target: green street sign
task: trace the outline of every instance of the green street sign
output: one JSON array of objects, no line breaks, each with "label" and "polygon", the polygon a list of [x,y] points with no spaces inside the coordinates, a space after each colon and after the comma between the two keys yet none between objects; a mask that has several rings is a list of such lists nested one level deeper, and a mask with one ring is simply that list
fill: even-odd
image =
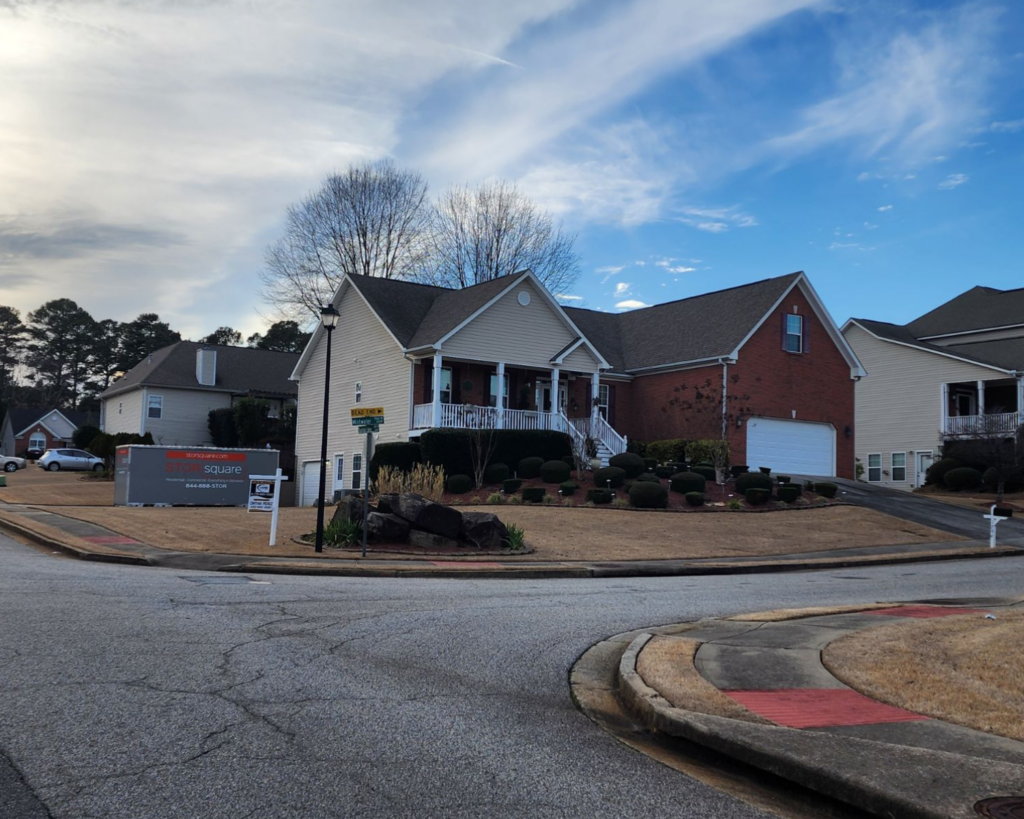
[{"label": "green street sign", "polygon": [[375,426],[384,423],[384,416],[366,416],[360,417],[352,418],[352,424],[358,427],[367,426]]},{"label": "green street sign", "polygon": [[361,424],[357,426],[358,433],[363,434],[375,433],[379,432],[379,424],[368,424]]}]

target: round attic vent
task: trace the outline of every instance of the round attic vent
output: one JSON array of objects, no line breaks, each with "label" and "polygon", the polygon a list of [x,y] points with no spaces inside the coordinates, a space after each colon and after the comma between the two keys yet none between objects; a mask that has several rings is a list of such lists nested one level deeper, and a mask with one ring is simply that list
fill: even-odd
[{"label": "round attic vent", "polygon": [[523,306],[526,306],[530,304],[531,298],[529,292],[523,290],[518,293],[517,299],[519,304]]}]

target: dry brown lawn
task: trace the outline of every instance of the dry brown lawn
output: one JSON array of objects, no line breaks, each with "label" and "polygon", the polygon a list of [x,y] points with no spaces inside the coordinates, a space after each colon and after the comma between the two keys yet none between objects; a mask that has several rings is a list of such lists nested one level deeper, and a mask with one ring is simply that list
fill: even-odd
[{"label": "dry brown lawn", "polygon": [[1024,741],[1024,622],[1024,610],[996,611],[994,622],[979,614],[902,622],[857,632],[833,642],[823,653],[823,660],[831,672],[848,685],[887,703],[972,728]]},{"label": "dry brown lawn", "polygon": [[[913,492],[935,500],[983,511],[987,511],[996,501],[995,493],[977,491],[971,492],[951,492],[942,488],[929,486],[917,489]],[[1003,506],[1007,506],[1019,511],[1024,511],[1024,492],[1016,492],[1014,493],[1004,493]]]},{"label": "dry brown lawn", "polygon": [[[530,554],[501,559],[611,561],[616,560],[727,557],[758,557],[850,547],[890,545],[958,540],[954,536],[868,510],[844,506],[792,512],[766,513],[712,513],[689,515],[618,510],[535,507],[464,507],[496,512],[504,522],[523,526],[528,544],[536,550]],[[267,546],[270,515],[233,508],[118,508],[58,507],[50,511],[98,524],[151,545],[170,549],[283,556],[310,556],[312,547],[291,540],[315,529],[315,508],[282,508],[276,548]],[[328,556],[352,558],[355,553],[327,550]]]},{"label": "dry brown lawn", "polygon": [[37,505],[86,506],[112,506],[114,501],[114,482],[83,478],[84,472],[61,472],[51,473],[31,464],[26,469],[13,473],[5,473],[8,487],[0,488],[0,502]]}]

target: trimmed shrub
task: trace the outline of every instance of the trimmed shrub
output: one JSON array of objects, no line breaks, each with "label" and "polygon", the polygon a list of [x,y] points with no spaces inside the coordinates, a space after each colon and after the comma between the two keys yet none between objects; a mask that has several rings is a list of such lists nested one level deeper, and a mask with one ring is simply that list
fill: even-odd
[{"label": "trimmed shrub", "polygon": [[561,494],[566,497],[575,495],[576,492],[580,486],[574,481],[565,481],[559,487]]},{"label": "trimmed shrub", "polygon": [[630,488],[638,481],[632,480],[626,480],[622,487],[627,496],[628,495]]},{"label": "trimmed shrub", "polygon": [[806,491],[815,492],[815,483],[810,480],[805,480],[803,484],[803,489]]},{"label": "trimmed shrub", "polygon": [[801,490],[798,485],[787,483],[779,486],[777,493],[779,500],[790,504],[794,503],[801,495]]},{"label": "trimmed shrub", "polygon": [[422,461],[422,455],[419,443],[414,441],[402,442],[381,443],[376,445],[370,463],[370,477],[372,481],[376,481],[381,467],[388,466],[405,473],[411,472],[414,467]]},{"label": "trimmed shrub", "polygon": [[926,484],[933,485],[943,485],[945,476],[948,472],[966,466],[960,460],[952,458],[943,458],[934,462],[926,471]]},{"label": "trimmed shrub", "polygon": [[981,485],[983,478],[982,473],[978,470],[971,467],[960,467],[946,472],[943,479],[945,486],[952,491],[958,491],[975,489]]},{"label": "trimmed shrub", "polygon": [[700,439],[691,442],[686,446],[685,457],[689,461],[713,467],[718,463],[724,468],[729,465],[730,449],[728,442],[720,439]]},{"label": "trimmed shrub", "polygon": [[749,472],[749,465],[734,465],[730,467],[730,472],[733,478],[735,478],[744,473]]},{"label": "trimmed shrub", "polygon": [[657,466],[653,473],[660,479],[669,479],[679,470],[674,470],[673,468],[666,466]]},{"label": "trimmed shrub", "polygon": [[597,487],[602,488],[618,488],[622,487],[626,479],[626,473],[622,468],[614,466],[608,466],[597,470],[594,474],[594,482]]},{"label": "trimmed shrub", "polygon": [[[989,467],[983,474],[984,486],[992,492],[996,492],[998,488],[1000,473],[996,467]],[[1020,479],[1016,474],[1006,478],[1004,482],[1004,491],[1009,492],[1014,492],[1019,490],[1020,486]]]},{"label": "trimmed shrub", "polygon": [[571,470],[575,470],[576,466],[575,459],[571,456],[567,456],[561,459],[561,460],[566,463]]},{"label": "trimmed shrub", "polygon": [[637,477],[637,482],[641,482],[660,483],[660,478],[655,474],[648,472],[646,472]]},{"label": "trimmed shrub", "polygon": [[521,495],[524,501],[529,502],[544,502],[547,493],[545,487],[526,487],[521,490]]},{"label": "trimmed shrub", "polygon": [[792,482],[791,480],[791,476],[777,475],[776,478],[780,485],[784,484],[788,484]]},{"label": "trimmed shrub", "polygon": [[559,484],[569,480],[571,474],[571,470],[565,462],[560,460],[554,460],[542,463],[540,473],[542,478],[545,483],[554,484]]},{"label": "trimmed shrub", "polygon": [[[571,448],[567,434],[549,430],[494,430],[493,435],[494,450],[490,459],[492,463],[505,463],[511,467],[527,457],[536,456],[545,461],[564,458],[571,455]],[[446,474],[473,474],[472,451],[472,441],[473,431],[457,429],[430,429],[422,434],[419,439],[423,461],[442,467]]]},{"label": "trimmed shrub", "polygon": [[685,453],[687,441],[684,439],[667,439],[658,441],[648,442],[646,449],[646,455],[657,460],[660,464],[668,464],[685,460]]},{"label": "trimmed shrub", "polygon": [[86,424],[77,428],[73,434],[72,441],[74,447],[81,449],[87,448],[94,438],[100,434],[101,430],[95,426],[90,424]]},{"label": "trimmed shrub", "polygon": [[528,479],[539,477],[541,473],[541,470],[545,463],[543,459],[539,457],[527,457],[522,459],[518,462],[517,477]]},{"label": "trimmed shrub", "polygon": [[761,466],[763,467],[759,467],[759,472],[765,475],[770,475],[772,471],[770,467],[765,467]]},{"label": "trimmed shrub", "polygon": [[456,474],[449,477],[446,482],[446,489],[449,493],[456,494],[463,494],[469,491],[473,488],[473,480],[467,475]]},{"label": "trimmed shrub", "polygon": [[611,457],[609,460],[609,467],[617,467],[623,470],[627,479],[635,479],[645,471],[645,466],[644,459],[638,455],[629,452],[625,452]]},{"label": "trimmed shrub", "polygon": [[780,488],[786,486],[794,488],[797,492],[798,497],[803,494],[803,488],[800,484],[789,481],[790,482],[780,482]]},{"label": "trimmed shrub", "polygon": [[761,488],[751,488],[746,490],[744,496],[749,504],[753,506],[763,505],[769,499],[770,495],[769,490]]},{"label": "trimmed shrub", "polygon": [[737,477],[735,481],[735,488],[738,493],[745,495],[748,489],[757,488],[766,490],[770,493],[773,483],[769,475],[759,472],[748,472]]},{"label": "trimmed shrub", "polygon": [[659,483],[636,481],[629,491],[629,498],[632,505],[638,508],[668,508],[668,490]]},{"label": "trimmed shrub", "polygon": [[671,491],[682,494],[697,492],[704,493],[706,486],[706,481],[704,477],[698,474],[691,472],[681,472],[672,476],[670,480],[670,485]]},{"label": "trimmed shrub", "polygon": [[646,472],[653,472],[657,468],[658,464],[657,460],[654,458],[646,457],[644,460],[644,467]]},{"label": "trimmed shrub", "polygon": [[211,410],[208,414],[208,429],[211,435],[211,442],[216,447],[234,448],[238,446],[238,434],[235,422],[234,407],[223,407],[218,409]]},{"label": "trimmed shrub", "polygon": [[701,476],[708,482],[715,482],[717,479],[716,471],[713,466],[705,465],[698,465],[691,468],[691,472],[692,472]]},{"label": "trimmed shrub", "polygon": [[824,498],[831,499],[835,498],[839,487],[836,484],[828,482],[822,482],[813,484],[813,491]]},{"label": "trimmed shrub", "polygon": [[483,479],[483,483],[489,485],[502,483],[509,478],[510,471],[508,466],[504,463],[496,462],[487,466],[484,472]]},{"label": "trimmed shrub", "polygon": [[610,504],[616,495],[613,491],[605,489],[588,489],[585,497],[586,501],[598,505]]},{"label": "trimmed shrub", "polygon": [[672,475],[681,472],[689,471],[689,466],[687,462],[683,461],[676,461],[665,464],[669,469],[673,470]]},{"label": "trimmed shrub", "polygon": [[628,441],[626,451],[644,457],[648,457],[647,448],[648,445],[644,442],[633,440]]},{"label": "trimmed shrub", "polygon": [[502,484],[502,490],[507,494],[513,494],[517,492],[522,485],[523,481],[517,478],[511,478],[503,481]]},{"label": "trimmed shrub", "polygon": [[684,495],[687,505],[694,507],[702,507],[704,504],[704,494],[700,492],[688,492]]}]

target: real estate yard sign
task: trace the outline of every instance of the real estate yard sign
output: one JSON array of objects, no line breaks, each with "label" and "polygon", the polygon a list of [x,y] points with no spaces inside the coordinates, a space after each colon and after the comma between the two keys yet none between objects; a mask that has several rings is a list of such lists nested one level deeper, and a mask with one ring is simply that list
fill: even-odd
[{"label": "real estate yard sign", "polygon": [[278,450],[252,449],[225,449],[132,445],[117,448],[115,459],[115,505],[130,506],[160,505],[231,506],[247,506],[250,492],[250,475],[273,475],[279,466]]}]

